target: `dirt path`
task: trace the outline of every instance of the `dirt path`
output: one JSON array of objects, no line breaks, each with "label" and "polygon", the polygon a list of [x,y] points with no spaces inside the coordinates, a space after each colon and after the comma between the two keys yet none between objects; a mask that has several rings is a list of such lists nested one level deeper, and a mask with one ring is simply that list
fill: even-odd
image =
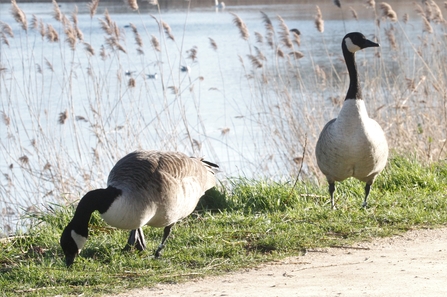
[{"label": "dirt path", "polygon": [[372,242],[357,244],[350,248],[333,248],[309,251],[305,256],[294,257],[278,262],[263,265],[257,268],[217,277],[209,277],[185,283],[172,285],[164,284],[149,289],[133,290],[118,296],[122,297],[137,296],[167,296],[171,297],[184,296],[261,296],[265,297],[282,296],[393,296],[447,296],[447,228],[441,229],[412,231],[403,235],[390,238],[378,239]]}]

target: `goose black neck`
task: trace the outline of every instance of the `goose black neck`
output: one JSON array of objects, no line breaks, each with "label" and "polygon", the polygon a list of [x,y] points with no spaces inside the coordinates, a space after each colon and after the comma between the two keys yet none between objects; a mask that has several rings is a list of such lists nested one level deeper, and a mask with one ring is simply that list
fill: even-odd
[{"label": "goose black neck", "polygon": [[77,207],[73,218],[71,222],[75,231],[80,235],[87,236],[86,232],[88,232],[88,224],[91,216],[93,212],[97,210],[101,213],[105,213],[115,199],[121,194],[121,190],[110,186],[105,189],[99,189],[93,190],[84,195],[84,197],[80,201]]},{"label": "goose black neck", "polygon": [[355,58],[355,54],[350,52],[344,45],[343,48],[343,53],[350,79],[350,83],[348,91],[345,100],[354,99],[362,99],[362,95],[360,85],[359,87],[359,82],[357,68]]}]

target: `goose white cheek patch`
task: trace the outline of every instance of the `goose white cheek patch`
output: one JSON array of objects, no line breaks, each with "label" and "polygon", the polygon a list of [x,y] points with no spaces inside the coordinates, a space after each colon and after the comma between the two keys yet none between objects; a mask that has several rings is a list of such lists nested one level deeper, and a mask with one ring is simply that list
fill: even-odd
[{"label": "goose white cheek patch", "polygon": [[361,50],[361,48],[353,43],[351,39],[349,37],[344,40],[346,41],[344,41],[347,48],[351,53],[355,53],[356,51]]},{"label": "goose white cheek patch", "polygon": [[83,247],[87,239],[87,238],[83,236],[78,234],[73,230],[71,232],[71,236],[75,242],[78,248],[78,254],[79,254]]}]

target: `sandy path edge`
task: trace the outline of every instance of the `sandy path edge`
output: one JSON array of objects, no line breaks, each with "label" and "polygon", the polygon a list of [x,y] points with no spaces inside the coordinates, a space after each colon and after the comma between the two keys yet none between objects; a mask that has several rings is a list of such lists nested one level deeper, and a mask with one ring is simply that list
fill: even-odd
[{"label": "sandy path edge", "polygon": [[355,296],[447,296],[447,227],[437,229],[425,229],[410,231],[404,234],[387,238],[376,239],[372,242],[356,244],[350,248],[330,248],[310,251],[304,256],[287,258],[281,261],[264,264],[254,269],[250,269],[216,277],[208,277],[180,284],[161,284],[151,288],[131,290],[113,297],[146,296],[245,296]]}]

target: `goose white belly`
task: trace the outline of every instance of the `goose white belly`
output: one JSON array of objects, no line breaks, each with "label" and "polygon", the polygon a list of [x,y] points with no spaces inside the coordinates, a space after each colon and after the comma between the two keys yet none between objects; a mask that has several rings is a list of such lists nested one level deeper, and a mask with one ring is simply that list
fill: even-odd
[{"label": "goose white belly", "polygon": [[101,217],[111,226],[122,229],[129,230],[137,229],[146,224],[154,215],[156,211],[156,206],[148,201],[146,205],[143,203],[137,203],[136,199],[130,199],[123,194],[115,199],[115,200],[110,206],[107,211],[101,214]]},{"label": "goose white belly", "polygon": [[386,139],[383,131],[377,122],[368,117],[362,100],[348,100],[343,107],[338,118],[330,124],[324,129],[317,145],[317,162],[322,172],[332,180],[337,181],[341,181],[349,177],[354,177],[362,181],[367,182],[372,181],[377,174],[385,167],[388,154],[388,148]]},{"label": "goose white belly", "polygon": [[198,182],[196,178],[189,177],[177,182],[173,179],[170,182],[170,186],[165,188],[160,192],[154,186],[152,190],[140,191],[133,190],[129,191],[124,190],[121,196],[117,197],[107,210],[100,216],[110,225],[122,229],[132,230],[147,225],[155,227],[164,227],[172,224],[188,216],[195,208],[200,197],[203,196],[205,190]]},{"label": "goose white belly", "polygon": [[327,143],[327,146],[323,156],[321,156],[318,164],[324,174],[336,181],[341,181],[349,177],[354,177],[365,182],[370,181],[370,178],[379,173],[384,167],[386,163],[388,152],[386,142],[371,142],[373,143],[354,141],[357,140],[362,139],[366,141],[365,135],[356,139],[349,138],[350,141],[336,141]]}]

